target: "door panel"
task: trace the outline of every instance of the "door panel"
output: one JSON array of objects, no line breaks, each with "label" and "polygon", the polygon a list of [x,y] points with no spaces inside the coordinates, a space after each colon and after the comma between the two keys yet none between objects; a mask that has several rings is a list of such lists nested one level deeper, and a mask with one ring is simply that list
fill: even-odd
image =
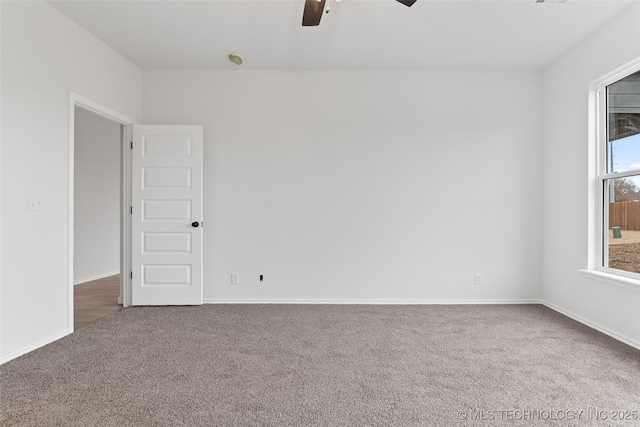
[{"label": "door panel", "polygon": [[155,168],[145,168],[143,171],[143,188],[171,187],[178,188],[192,188],[191,177],[191,168],[163,168],[157,167]]},{"label": "door panel", "polygon": [[202,173],[203,131],[201,126],[135,125],[133,129],[132,187],[132,305],[202,305]]},{"label": "door panel", "polygon": [[162,253],[169,254],[189,254],[192,252],[191,237],[191,233],[181,233],[177,232],[171,233],[161,233],[147,232],[143,234],[142,254]]}]

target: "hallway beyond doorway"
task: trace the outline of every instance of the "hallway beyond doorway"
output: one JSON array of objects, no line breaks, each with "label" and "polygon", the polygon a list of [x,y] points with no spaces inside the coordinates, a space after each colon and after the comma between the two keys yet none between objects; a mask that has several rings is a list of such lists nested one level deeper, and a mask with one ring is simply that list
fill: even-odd
[{"label": "hallway beyond doorway", "polygon": [[100,319],[111,316],[122,309],[122,305],[118,304],[118,299],[120,292],[120,279],[119,275],[115,275],[99,279],[74,286],[74,329],[76,330]]}]

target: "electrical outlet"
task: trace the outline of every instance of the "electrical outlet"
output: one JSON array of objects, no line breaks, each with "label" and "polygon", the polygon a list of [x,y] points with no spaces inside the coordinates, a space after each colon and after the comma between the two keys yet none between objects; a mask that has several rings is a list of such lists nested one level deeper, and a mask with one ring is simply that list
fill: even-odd
[{"label": "electrical outlet", "polygon": [[481,285],[483,282],[483,277],[482,273],[475,273],[474,276],[474,284],[477,285]]},{"label": "electrical outlet", "polygon": [[231,276],[231,284],[239,284],[239,273],[232,273]]}]

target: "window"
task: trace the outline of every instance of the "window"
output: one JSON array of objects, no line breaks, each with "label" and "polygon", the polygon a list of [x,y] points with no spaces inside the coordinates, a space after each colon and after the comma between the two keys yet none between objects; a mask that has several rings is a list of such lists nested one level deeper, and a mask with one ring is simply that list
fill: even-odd
[{"label": "window", "polygon": [[640,72],[637,67],[599,85],[598,114],[599,133],[598,137],[597,174],[598,198],[599,202],[598,247],[596,254],[596,268],[601,271],[633,279],[640,280]]}]

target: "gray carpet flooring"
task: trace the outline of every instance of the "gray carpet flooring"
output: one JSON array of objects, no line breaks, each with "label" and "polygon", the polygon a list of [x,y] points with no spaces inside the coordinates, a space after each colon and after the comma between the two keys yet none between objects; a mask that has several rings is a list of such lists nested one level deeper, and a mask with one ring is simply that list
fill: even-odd
[{"label": "gray carpet flooring", "polygon": [[539,305],[423,306],[317,305],[207,305],[199,307],[128,308],[47,346],[0,366],[0,426],[443,426],[466,425],[640,425],[640,352]]}]

